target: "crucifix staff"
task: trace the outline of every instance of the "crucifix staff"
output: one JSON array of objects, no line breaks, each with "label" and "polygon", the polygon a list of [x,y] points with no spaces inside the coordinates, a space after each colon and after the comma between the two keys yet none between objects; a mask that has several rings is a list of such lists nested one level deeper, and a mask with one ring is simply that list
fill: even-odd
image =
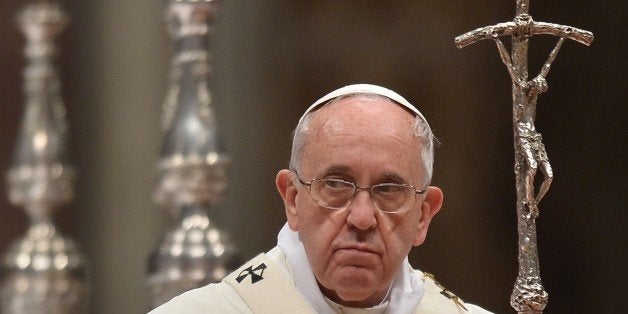
[{"label": "crucifix staff", "polygon": [[[542,313],[548,301],[548,295],[542,284],[540,275],[537,246],[536,218],[539,214],[538,204],[548,191],[553,178],[553,172],[540,133],[536,131],[535,123],[536,106],[539,94],[547,91],[548,85],[545,78],[563,43],[566,38],[589,46],[593,40],[593,33],[568,26],[534,21],[529,13],[529,0],[516,0],[516,14],[513,21],[480,28],[456,37],[455,42],[458,49],[485,39],[491,39],[496,43],[501,59],[505,65],[512,81],[513,103],[513,126],[515,154],[515,162],[514,166],[517,196],[518,240],[518,256],[519,268],[510,302],[512,307],[519,313]],[[530,37],[541,34],[560,37],[537,76],[530,80],[528,78],[528,42]],[[513,52],[509,53],[499,37],[511,35]],[[539,166],[544,177],[540,187],[535,191],[534,181]]]}]

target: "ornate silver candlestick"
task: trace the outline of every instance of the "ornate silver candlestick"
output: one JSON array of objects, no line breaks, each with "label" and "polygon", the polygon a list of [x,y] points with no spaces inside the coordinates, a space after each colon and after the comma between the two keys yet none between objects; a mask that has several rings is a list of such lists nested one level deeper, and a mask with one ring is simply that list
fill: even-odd
[{"label": "ornate silver candlestick", "polygon": [[[518,313],[541,313],[547,304],[548,295],[541,283],[537,247],[536,219],[539,214],[538,204],[549,189],[553,176],[552,169],[540,133],[536,131],[534,122],[538,95],[548,90],[548,86],[545,78],[565,38],[571,39],[589,46],[593,39],[593,33],[568,26],[534,21],[529,14],[529,0],[516,0],[516,15],[514,21],[483,27],[461,35],[455,39],[456,46],[460,48],[484,39],[491,39],[495,41],[502,61],[505,64],[512,81],[513,101],[513,119],[515,158],[514,170],[516,178],[519,256],[518,257],[519,267],[518,274],[511,297],[511,305]],[[546,34],[560,37],[557,43],[537,76],[533,80],[528,80],[528,68],[527,55],[529,38],[538,34]],[[512,39],[512,57],[499,38],[505,35],[510,35]],[[539,166],[544,178],[540,186],[535,192],[534,180]]]},{"label": "ornate silver candlestick", "polygon": [[50,217],[54,210],[72,200],[74,172],[67,159],[65,109],[61,100],[60,83],[53,60],[57,50],[53,41],[64,29],[69,19],[58,3],[42,1],[27,5],[19,15],[18,21],[26,37],[25,55],[28,59],[28,64],[24,72],[25,111],[13,161],[8,173],[9,199],[13,204],[24,207],[30,218],[30,226],[26,235],[14,243],[2,262],[2,282],[0,288],[0,313],[81,313],[87,310],[88,292],[86,263],[73,241],[60,235]]},{"label": "ornate silver candlestick", "polygon": [[158,181],[154,194],[155,202],[168,208],[173,216],[178,219],[178,225],[168,232],[150,259],[148,281],[152,307],[156,307],[173,297],[187,290],[220,280],[237,266],[236,250],[230,243],[225,234],[216,228],[206,213],[219,202],[227,186],[227,169],[229,161],[219,137],[212,104],[212,97],[208,87],[210,70],[209,37],[212,22],[218,8],[218,0],[171,0],[167,10],[168,29],[175,43],[175,51],[172,63],[171,86],[163,107],[163,121],[164,141],[158,166]]}]

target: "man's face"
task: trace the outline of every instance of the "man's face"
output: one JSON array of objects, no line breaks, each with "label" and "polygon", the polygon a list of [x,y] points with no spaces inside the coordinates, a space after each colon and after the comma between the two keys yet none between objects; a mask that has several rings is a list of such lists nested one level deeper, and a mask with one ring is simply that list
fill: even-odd
[{"label": "man's face", "polygon": [[[437,188],[430,188],[425,196],[419,196],[410,210],[399,214],[382,213],[374,206],[367,191],[360,190],[346,209],[336,210],[320,207],[312,200],[309,189],[298,182],[292,173],[285,170],[278,175],[277,185],[284,199],[289,226],[298,233],[307,253],[309,261],[323,293],[336,302],[350,306],[363,307],[375,305],[384,297],[393,278],[412,246],[423,243],[430,219],[439,209],[442,196]],[[303,149],[299,175],[306,182],[316,178],[336,178],[351,182],[361,187],[382,183],[408,183],[421,190],[426,183],[424,170],[420,162],[420,147],[417,139],[413,137],[414,118],[408,111],[386,99],[353,96],[319,109],[312,118],[310,135]]]}]

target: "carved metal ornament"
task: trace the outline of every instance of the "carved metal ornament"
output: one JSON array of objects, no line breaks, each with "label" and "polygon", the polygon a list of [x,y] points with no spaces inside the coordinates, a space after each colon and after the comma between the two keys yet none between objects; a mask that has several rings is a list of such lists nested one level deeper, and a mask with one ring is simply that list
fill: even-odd
[{"label": "carved metal ornament", "polygon": [[[512,81],[513,103],[513,123],[515,154],[515,162],[514,166],[516,179],[518,230],[518,257],[519,267],[518,274],[511,297],[511,305],[518,313],[542,313],[548,301],[548,295],[541,282],[537,247],[536,219],[539,214],[538,204],[549,188],[554,175],[540,133],[536,131],[535,122],[536,107],[539,94],[547,91],[548,85],[545,78],[565,38],[590,46],[593,39],[593,33],[568,26],[534,21],[529,13],[529,0],[516,0],[516,15],[514,21],[483,27],[456,37],[455,42],[458,49],[486,38],[495,41],[502,61],[505,65]],[[537,76],[530,80],[528,76],[528,42],[531,37],[539,34],[552,35],[560,38]],[[512,50],[511,55],[499,38],[510,34],[512,41]],[[534,180],[539,167],[544,177],[538,191],[535,187]]]},{"label": "carved metal ornament", "polygon": [[175,49],[172,64],[170,89],[163,106],[163,128],[164,142],[157,167],[158,177],[154,195],[155,202],[167,208],[178,221],[177,225],[165,235],[157,249],[150,258],[148,279],[151,307],[156,307],[184,291],[219,281],[237,266],[236,251],[225,234],[215,227],[206,213],[219,202],[227,187],[227,171],[229,160],[219,136],[212,101],[212,96],[208,87],[210,72],[209,36],[212,30],[211,25],[218,9],[219,1],[192,1],[170,0],[166,14],[169,32],[174,41]]},{"label": "carved metal ornament", "polygon": [[68,17],[60,5],[53,2],[40,1],[27,5],[18,15],[18,22],[25,35],[27,43],[24,51],[28,61],[24,72],[25,110],[13,160],[7,175],[9,199],[14,205],[23,207],[30,218],[30,226],[27,234],[12,245],[2,262],[2,282],[0,286],[0,313],[86,313],[88,300],[87,268],[86,261],[72,240],[59,234],[51,218],[53,211],[73,200],[73,189],[74,171],[68,162],[66,149],[67,129],[57,70],[53,61],[57,51],[54,40],[64,29],[68,22]]}]

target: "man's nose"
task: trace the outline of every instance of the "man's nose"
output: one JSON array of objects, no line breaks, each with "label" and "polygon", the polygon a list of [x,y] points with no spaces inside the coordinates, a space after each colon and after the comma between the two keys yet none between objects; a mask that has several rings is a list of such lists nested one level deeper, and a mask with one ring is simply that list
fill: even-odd
[{"label": "man's nose", "polygon": [[361,230],[367,230],[374,227],[377,223],[375,216],[375,212],[377,211],[373,203],[368,189],[364,190],[357,190],[354,198],[348,207],[349,214],[347,218],[347,222],[357,228]]}]

